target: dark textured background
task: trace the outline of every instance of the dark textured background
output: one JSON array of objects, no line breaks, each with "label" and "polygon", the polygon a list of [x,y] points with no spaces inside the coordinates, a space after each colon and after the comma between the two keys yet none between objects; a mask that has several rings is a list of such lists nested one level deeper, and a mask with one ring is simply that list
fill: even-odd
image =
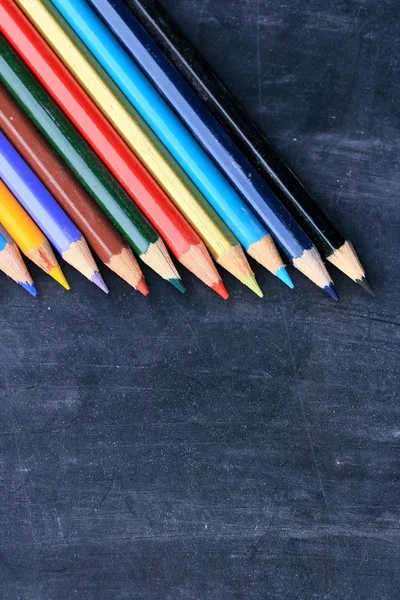
[{"label": "dark textured background", "polygon": [[163,0],[166,5],[357,248],[378,296],[374,300],[338,272],[333,272],[342,301],[336,305],[295,272],[296,292],[291,292],[260,268],[256,272],[267,296],[262,302],[229,276],[225,278],[233,297],[226,304],[185,272],[188,294],[184,298],[149,272],[152,296],[145,300],[107,272],[112,295],[108,298],[66,267],[74,291],[67,293],[33,268],[40,292],[38,302],[1,277],[1,328],[3,352],[0,369],[0,596],[6,600],[278,600],[396,600],[400,593],[400,551],[399,268],[399,190],[400,6],[397,0]]}]

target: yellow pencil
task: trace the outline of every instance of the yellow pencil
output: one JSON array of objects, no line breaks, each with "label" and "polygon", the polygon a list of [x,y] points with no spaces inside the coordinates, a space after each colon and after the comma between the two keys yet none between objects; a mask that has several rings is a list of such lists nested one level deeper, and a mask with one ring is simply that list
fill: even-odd
[{"label": "yellow pencil", "polygon": [[66,289],[70,289],[69,285],[63,274],[51,247],[47,239],[28,214],[15,198],[3,182],[0,180],[0,222],[4,228],[14,240],[22,252],[40,268],[52,277]]},{"label": "yellow pencil", "polygon": [[215,260],[244,284],[262,298],[262,293],[256,281],[255,276],[237,239],[150,129],[101,67],[90,54],[61,16],[55,17],[49,3],[38,0],[17,0],[17,2],[53,49],[125,140],[134,152],[201,237]]}]

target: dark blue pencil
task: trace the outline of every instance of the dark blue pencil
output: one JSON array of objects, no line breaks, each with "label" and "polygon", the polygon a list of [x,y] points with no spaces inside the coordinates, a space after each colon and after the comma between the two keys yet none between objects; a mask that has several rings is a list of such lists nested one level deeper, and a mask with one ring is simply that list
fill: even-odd
[{"label": "dark blue pencil", "polygon": [[108,294],[108,290],[99,272],[85,239],[76,227],[23,159],[2,132],[0,132],[0,177],[9,189],[64,259],[104,291]]},{"label": "dark blue pencil", "polygon": [[[321,287],[325,287],[330,295],[336,297],[330,278],[326,279],[326,273],[317,251],[312,242],[290,214],[268,187],[256,170],[233,142],[221,125],[211,114],[190,86],[172,64],[142,26],[128,7],[120,0],[89,0],[89,2],[136,61],[158,90],[174,109],[204,148],[268,227],[287,254],[295,266]],[[120,76],[117,69],[105,58],[102,63],[131,102],[134,103],[134,86],[128,91],[124,86],[124,80]],[[125,57],[126,53],[120,52],[116,54],[124,60],[118,64],[125,67],[126,77],[143,90],[144,84],[133,70]],[[83,33],[82,38],[94,53],[95,48]],[[170,120],[171,127],[179,132],[174,121]],[[102,30],[96,25],[94,31],[101,34]],[[162,106],[159,99],[155,106]],[[155,129],[158,136],[161,131]],[[316,269],[317,262],[321,270]],[[55,4],[59,6],[59,2],[55,0]],[[148,118],[142,111],[142,116]],[[325,278],[320,275],[323,271]]]}]

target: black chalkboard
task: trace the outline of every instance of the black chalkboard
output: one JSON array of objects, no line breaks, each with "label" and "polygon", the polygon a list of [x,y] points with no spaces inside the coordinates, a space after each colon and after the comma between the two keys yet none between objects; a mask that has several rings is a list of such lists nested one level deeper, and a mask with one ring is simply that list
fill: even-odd
[{"label": "black chalkboard", "polygon": [[331,267],[342,301],[336,305],[298,273],[290,270],[297,287],[293,293],[265,271],[255,267],[266,297],[262,302],[230,276],[224,277],[232,297],[226,304],[188,273],[182,273],[189,292],[184,296],[146,270],[152,296],[144,299],[110,273],[104,272],[112,292],[109,298],[65,266],[73,290],[69,294],[32,267],[41,297],[36,301],[3,276],[0,283],[2,354],[0,366],[0,597],[9,600],[396,600],[400,593],[400,536],[399,281],[400,223],[399,194],[400,4],[395,0],[163,0],[165,4],[348,238],[353,240],[377,295],[375,300]]}]

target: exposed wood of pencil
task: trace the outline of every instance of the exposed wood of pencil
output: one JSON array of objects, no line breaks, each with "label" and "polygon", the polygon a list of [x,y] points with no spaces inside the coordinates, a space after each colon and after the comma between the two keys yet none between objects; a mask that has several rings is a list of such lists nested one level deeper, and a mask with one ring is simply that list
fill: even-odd
[{"label": "exposed wood of pencil", "polygon": [[225,128],[234,142],[264,178],[274,192],[286,207],[299,221],[325,258],[371,293],[373,293],[366,279],[364,270],[351,243],[346,240],[317,204],[296,175],[274,149],[264,134],[246,113],[206,61],[157,0],[124,0],[131,10],[172,63],[191,85],[209,110]]},{"label": "exposed wood of pencil", "polygon": [[15,282],[21,286],[33,296],[37,296],[37,291],[35,287],[31,276],[25,264],[17,245],[2,225],[0,225],[0,269]]},{"label": "exposed wood of pencil", "polygon": [[[33,280],[29,273],[17,246],[8,242],[5,242],[3,250],[0,250],[0,269],[15,282],[20,284],[25,283],[33,286]],[[1,241],[3,246],[4,239],[2,239]],[[4,237],[0,231],[1,238]]]},{"label": "exposed wood of pencil", "polygon": [[96,276],[98,269],[88,245],[85,239],[82,237],[81,239],[72,243],[67,250],[63,252],[62,256],[66,262],[75,268],[88,279],[92,281]]},{"label": "exposed wood of pencil", "polygon": [[147,285],[143,274],[130,248],[128,247],[124,247],[119,254],[113,254],[105,264],[120,277],[135,289],[146,296],[149,294],[149,289]]},{"label": "exposed wood of pencil", "polygon": [[[192,272],[204,274],[204,269],[198,270],[197,260],[189,261],[187,253],[191,246],[196,246],[201,242],[200,238],[165,194],[157,187],[153,195],[147,198],[152,201],[144,203],[139,196],[133,199],[163,237],[178,260],[184,255],[185,264]],[[132,191],[128,182],[132,179],[132,164],[137,169],[142,169],[143,178],[146,172],[141,164],[119,137],[113,128],[103,120],[102,125],[104,129],[108,126],[109,138],[102,136],[103,144],[97,144],[88,129],[88,116],[93,113],[98,121],[101,115],[95,106],[79,87],[65,68],[63,79],[68,81],[68,101],[71,102],[71,89],[74,89],[73,96],[75,101],[80,90],[81,102],[85,102],[89,109],[84,112],[85,123],[77,124],[72,114],[66,111],[81,132],[124,187],[128,193]],[[37,35],[33,28],[23,21],[23,15],[17,15],[14,3],[5,2],[5,17],[12,15],[11,24],[18,20],[17,28],[22,24],[23,31],[28,31],[28,38],[32,41],[22,47],[10,33],[7,26],[2,27],[4,32],[28,64],[32,67],[31,54],[27,49],[28,44],[32,49],[33,54],[39,48],[43,53],[47,62],[56,63],[56,71],[60,72],[62,66],[46,45],[43,50],[43,41]],[[34,21],[40,30],[44,27],[43,32],[50,26],[51,38],[56,45],[62,45],[63,50],[75,53],[75,48],[63,31],[41,3],[22,5],[31,17],[40,17],[41,26]],[[119,122],[122,130],[131,129],[129,120],[134,123],[122,106],[98,77],[98,81],[85,75],[82,82],[88,81],[90,86],[94,85],[101,97],[111,98],[117,114],[122,116]],[[112,148],[119,144],[122,156],[126,156],[123,167],[119,156],[118,165],[109,163],[110,156],[107,151],[111,142],[106,140],[111,140]],[[55,89],[48,80],[44,80],[49,73],[33,68],[52,96],[60,93],[60,88]],[[206,251],[208,266],[206,280],[221,279],[209,255]],[[83,61],[78,52],[77,58],[80,63],[88,66],[90,75],[92,69],[89,63]],[[66,110],[63,104],[65,97],[61,94],[56,97],[57,102]],[[53,70],[50,78],[54,80],[55,74]],[[221,295],[226,296],[226,290],[223,290]],[[221,283],[216,292],[220,293]],[[141,128],[136,128],[139,134]],[[33,9],[33,16],[29,13]],[[144,138],[143,132],[140,137]]]},{"label": "exposed wood of pencil", "polygon": [[306,250],[301,257],[295,259],[294,264],[299,271],[301,272],[313,282],[321,289],[332,288],[332,280],[325,268],[321,258],[318,253],[311,249],[312,250]]},{"label": "exposed wood of pencil", "polygon": [[373,291],[366,277],[366,274],[362,265],[352,245],[349,241],[346,241],[339,249],[335,250],[333,254],[327,257],[330,262],[361,286],[372,295],[374,295]]},{"label": "exposed wood of pencil", "polygon": [[197,245],[191,245],[188,251],[182,254],[180,258],[180,262],[208,286],[215,290],[220,295],[226,300],[229,296],[222,284],[221,279],[216,269],[210,269],[210,261],[208,252],[204,244],[200,241]]},{"label": "exposed wood of pencil", "polygon": [[146,287],[141,270],[129,247],[111,223],[90,197],[68,168],[51,148],[37,129],[0,83],[0,128],[5,134],[22,156],[85,236],[88,242],[103,262],[136,289],[139,285],[146,293]]},{"label": "exposed wood of pencil", "polygon": [[281,268],[282,263],[281,258],[271,237],[272,236],[266,236],[259,241],[253,244],[248,250],[248,254],[255,260],[261,264],[267,269],[272,271],[274,273]]},{"label": "exposed wood of pencil", "polygon": [[263,297],[263,293],[257,282],[256,278],[248,262],[243,249],[239,243],[237,245],[233,245],[225,254],[220,255],[217,262],[229,272],[240,280],[245,285],[260,297]]},{"label": "exposed wood of pencil", "polygon": [[29,259],[46,273],[52,277],[66,289],[70,289],[69,285],[59,265],[51,247],[48,241],[40,230],[28,214],[18,202],[8,189],[4,183],[0,180],[0,222],[9,233],[23,253]]}]

